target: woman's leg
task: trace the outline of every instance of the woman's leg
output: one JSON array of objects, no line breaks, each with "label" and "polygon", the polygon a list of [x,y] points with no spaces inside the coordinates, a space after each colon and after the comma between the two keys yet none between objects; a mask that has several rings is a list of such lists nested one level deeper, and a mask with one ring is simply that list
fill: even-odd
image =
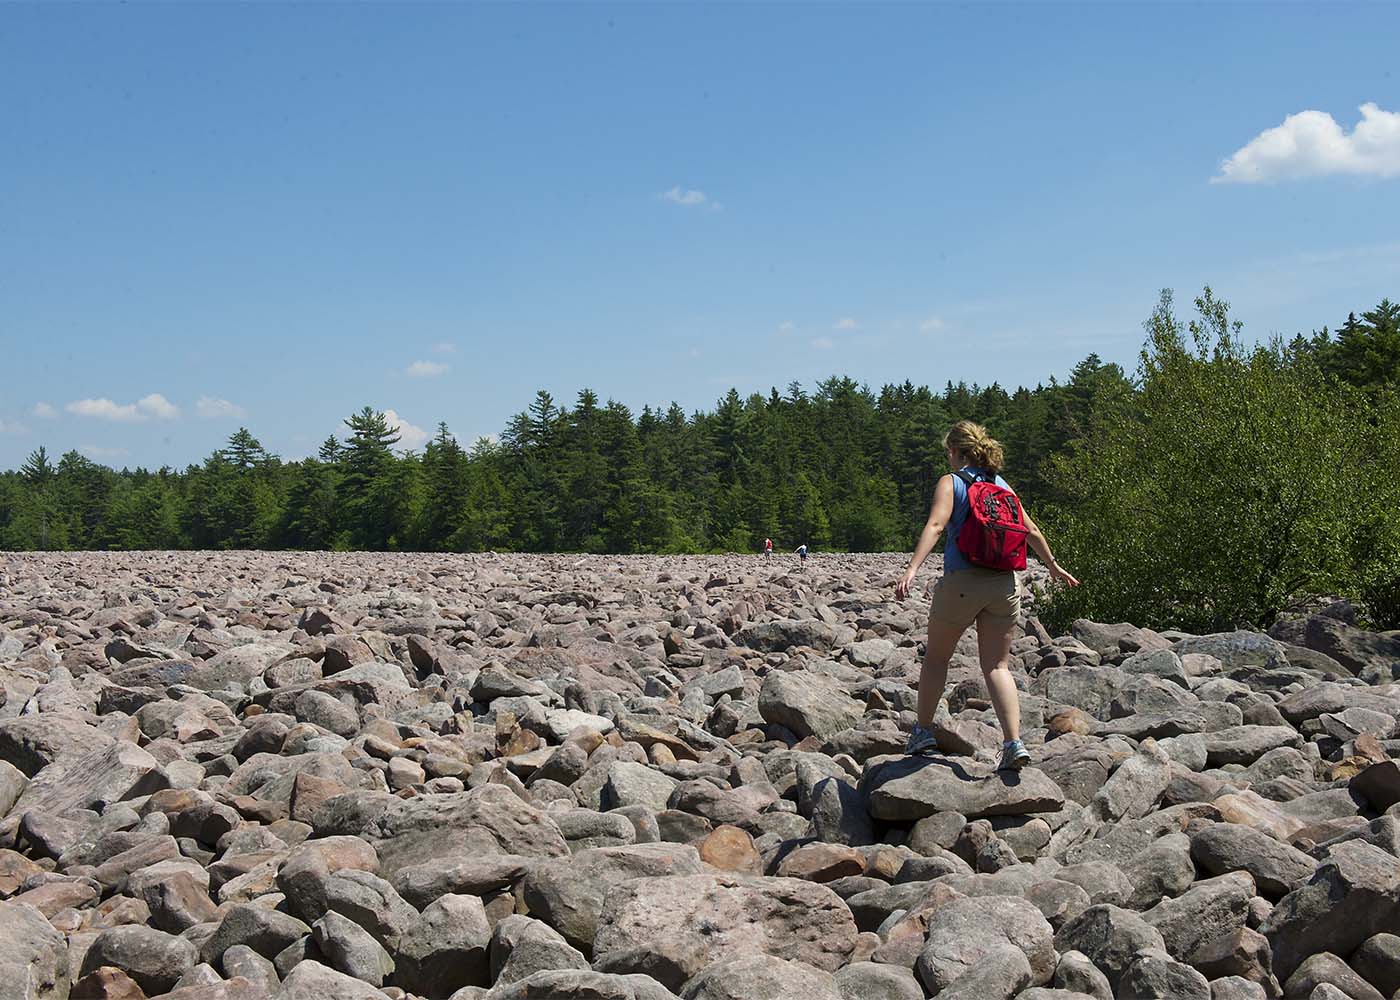
[{"label": "woman's leg", "polygon": [[[992,703],[1003,732],[1004,741],[1020,739],[1020,724],[1018,691],[1009,669],[1009,662],[1015,619],[1005,620],[984,615],[979,617],[977,625],[980,664]],[[922,687],[919,704],[922,709]]]},{"label": "woman's leg", "polygon": [[935,621],[931,616],[928,625],[926,648],[919,679],[917,695],[917,708],[918,724],[926,728],[930,726],[946,684],[948,664],[960,638],[965,630],[965,626],[957,626]]}]

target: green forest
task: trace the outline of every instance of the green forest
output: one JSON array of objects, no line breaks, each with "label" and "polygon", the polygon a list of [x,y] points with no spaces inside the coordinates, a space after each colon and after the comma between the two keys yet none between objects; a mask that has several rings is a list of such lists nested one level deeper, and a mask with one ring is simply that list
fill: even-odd
[{"label": "green forest", "polygon": [[54,459],[40,446],[19,469],[0,473],[0,549],[323,549],[652,553],[756,551],[766,536],[781,550],[805,542],[815,550],[877,551],[911,549],[946,464],[940,440],[948,425],[965,417],[984,423],[1006,445],[1008,478],[1046,529],[1061,558],[1087,585],[1056,597],[1052,617],[1085,614],[1192,628],[1266,622],[1291,603],[1322,592],[1355,597],[1375,622],[1395,627],[1400,592],[1400,531],[1392,524],[1400,493],[1400,306],[1387,300],[1331,329],[1263,343],[1248,341],[1208,287],[1184,322],[1166,291],[1149,320],[1138,368],[1130,373],[1091,354],[1067,375],[1029,388],[947,382],[940,391],[908,382],[873,389],[843,376],[746,397],[731,389],[708,413],[644,406],[640,412],[583,388],[571,402],[541,392],[491,441],[462,445],[444,423],[423,450],[402,452],[383,414],[367,407],[349,416],[312,459],[286,463],[241,428],[197,466],[112,470],[71,451]]}]

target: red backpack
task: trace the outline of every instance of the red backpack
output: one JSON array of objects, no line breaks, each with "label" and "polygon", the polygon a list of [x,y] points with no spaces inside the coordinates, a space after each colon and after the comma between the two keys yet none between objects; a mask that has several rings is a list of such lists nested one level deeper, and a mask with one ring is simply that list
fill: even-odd
[{"label": "red backpack", "polygon": [[964,469],[956,473],[967,485],[969,512],[962,525],[956,540],[958,549],[972,565],[999,570],[1024,570],[1026,566],[1027,529],[1021,504],[1013,491],[996,483],[994,474],[990,479],[976,476]]}]

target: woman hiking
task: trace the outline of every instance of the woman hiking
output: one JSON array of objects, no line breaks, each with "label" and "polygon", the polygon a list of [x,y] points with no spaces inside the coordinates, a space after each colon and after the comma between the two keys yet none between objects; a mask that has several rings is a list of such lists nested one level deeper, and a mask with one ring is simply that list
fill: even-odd
[{"label": "woman hiking", "polygon": [[[1008,666],[1013,632],[1019,618],[1021,603],[1016,568],[1024,568],[1024,548],[1027,543],[1050,570],[1052,578],[1074,587],[1080,582],[1056,563],[1046,540],[999,474],[1005,460],[1002,446],[980,425],[966,419],[953,425],[943,440],[952,473],[942,476],[936,486],[932,508],[907,569],[895,589],[900,601],[910,594],[917,572],[946,527],[948,533],[944,556],[944,573],[934,588],[928,623],[927,643],[918,686],[917,721],[908,740],[906,754],[934,754],[938,747],[930,726],[946,685],[948,663],[965,629],[976,622],[981,669],[1005,740],[998,770],[1019,769],[1031,761],[1030,755],[1021,741],[1018,692]],[[986,532],[989,517],[1010,530]],[[979,503],[980,513],[973,516],[972,501]]]}]

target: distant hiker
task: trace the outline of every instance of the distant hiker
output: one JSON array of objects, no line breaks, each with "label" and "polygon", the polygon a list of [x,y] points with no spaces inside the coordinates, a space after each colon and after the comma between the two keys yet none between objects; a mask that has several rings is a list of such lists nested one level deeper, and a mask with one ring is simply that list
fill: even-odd
[{"label": "distant hiker", "polygon": [[801,564],[804,568],[808,553],[808,548],[805,542],[794,551],[799,555]]},{"label": "distant hiker", "polygon": [[953,473],[942,476],[936,486],[932,508],[907,569],[895,588],[897,599],[908,597],[919,568],[947,527],[943,575],[934,588],[928,623],[927,644],[918,686],[917,719],[906,748],[907,754],[932,754],[938,747],[930,727],[945,687],[949,661],[966,627],[976,622],[981,669],[1005,740],[998,770],[1019,769],[1031,760],[1020,738],[1019,699],[1008,665],[1013,632],[1019,618],[1021,603],[1016,570],[1024,569],[1027,542],[1049,569],[1052,578],[1074,587],[1080,582],[1056,563],[1046,540],[1003,478],[997,475],[1004,463],[1003,447],[980,425],[963,419],[950,428],[943,441]]},{"label": "distant hiker", "polygon": [[764,543],[764,555],[766,559],[771,558],[773,551],[773,543],[771,538],[765,538]]}]

